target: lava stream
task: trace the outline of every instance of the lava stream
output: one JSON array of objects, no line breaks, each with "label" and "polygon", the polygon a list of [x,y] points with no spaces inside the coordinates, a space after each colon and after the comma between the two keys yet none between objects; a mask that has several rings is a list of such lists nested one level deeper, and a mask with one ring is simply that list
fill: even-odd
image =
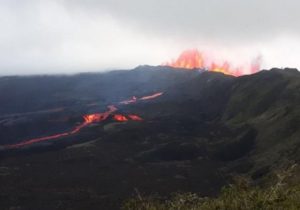
[{"label": "lava stream", "polygon": [[133,96],[133,97],[127,100],[121,101],[120,104],[126,105],[134,103],[138,102],[137,101],[137,97]]},{"label": "lava stream", "polygon": [[130,120],[138,121],[142,121],[143,119],[137,115],[128,115],[128,118],[132,119]]},{"label": "lava stream", "polygon": [[116,121],[123,122],[128,121],[127,117],[123,115],[117,114],[115,116],[114,114],[114,118]]},{"label": "lava stream", "polygon": [[[72,130],[68,132],[65,132],[48,136],[27,140],[19,143],[8,145],[4,145],[3,147],[7,149],[13,149],[45,141],[48,141],[72,135],[77,133],[82,129],[87,126],[93,123],[98,123],[107,120],[110,115],[111,115],[119,109],[114,105],[109,105],[107,111],[102,113],[97,113],[85,115],[83,117],[83,122]],[[162,95],[164,93],[155,93],[155,94],[138,98],[134,96],[131,99],[120,102],[119,104],[124,105],[135,103],[141,100],[148,100],[156,98]],[[116,121],[123,122],[130,120],[138,121],[142,121],[142,118],[136,115],[128,115],[128,119],[125,115],[115,114],[113,117]]]},{"label": "lava stream", "polygon": [[49,136],[44,137],[36,138],[29,140],[25,141],[15,144],[9,145],[5,145],[5,148],[10,149],[16,148],[28,145],[35,143],[46,141],[52,140],[55,139],[67,136],[74,134],[78,132],[84,127],[88,125],[90,123],[84,122],[83,123],[77,126],[71,131],[70,132],[66,132]]},{"label": "lava stream", "polygon": [[138,98],[135,96],[134,96],[131,98],[120,102],[119,104],[126,105],[138,102],[138,101],[142,101],[147,100],[154,99],[164,94],[162,93],[164,92],[160,92],[153,94],[154,95],[145,96]]},{"label": "lava stream", "polygon": [[154,99],[164,94],[162,93],[164,92],[158,92],[160,93],[156,93],[152,95],[148,96],[141,97],[140,100],[149,100]]},{"label": "lava stream", "polygon": [[108,108],[109,110],[103,113],[98,113],[94,114],[84,115],[83,117],[86,123],[90,124],[91,123],[95,123],[100,122],[106,120],[109,116],[111,114],[118,110],[114,105],[112,105],[108,106]]}]

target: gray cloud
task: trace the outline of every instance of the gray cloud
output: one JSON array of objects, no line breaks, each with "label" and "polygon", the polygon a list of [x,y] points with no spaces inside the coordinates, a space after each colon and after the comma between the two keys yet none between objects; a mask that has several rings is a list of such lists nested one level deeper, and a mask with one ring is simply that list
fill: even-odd
[{"label": "gray cloud", "polygon": [[300,62],[298,58],[300,54],[300,29],[298,22],[300,18],[298,10],[300,3],[295,0],[248,0],[191,0],[187,1],[179,0],[153,0],[149,1],[131,0],[55,0],[51,1],[41,0],[0,0],[0,75],[13,74],[44,73],[65,73],[120,68],[129,68],[146,63],[156,65],[173,57],[186,48],[199,48],[219,58],[229,59],[235,62],[247,62],[258,54],[263,56],[265,69],[274,66],[282,67],[287,66],[300,67]]},{"label": "gray cloud", "polygon": [[253,0],[249,1],[235,0],[191,0],[187,1],[179,0],[153,0],[149,1],[129,0],[125,1],[119,0],[104,1],[95,0],[81,1],[75,0],[80,8],[84,8],[91,10],[105,12],[121,19],[127,19],[146,30],[158,33],[162,32],[168,35],[177,35],[191,37],[212,37],[216,39],[245,40],[249,41],[255,38],[268,38],[275,33],[300,33],[298,21],[300,17],[298,10],[300,6],[299,1],[293,0]]}]

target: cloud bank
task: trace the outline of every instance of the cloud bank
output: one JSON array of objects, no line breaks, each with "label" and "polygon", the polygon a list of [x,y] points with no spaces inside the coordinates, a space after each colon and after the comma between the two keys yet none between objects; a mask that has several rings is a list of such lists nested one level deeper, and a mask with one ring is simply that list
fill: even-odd
[{"label": "cloud bank", "polygon": [[68,73],[132,68],[141,64],[157,65],[176,57],[185,49],[196,48],[211,55],[216,59],[227,59],[238,64],[246,62],[259,55],[263,57],[263,68],[280,67],[300,67],[300,29],[299,24],[300,14],[297,10],[300,6],[300,2],[293,0],[254,0],[250,1],[232,0],[191,0],[187,1],[179,0],[153,0],[149,1],[127,0],[48,0],[0,0],[0,75],[23,74]]}]

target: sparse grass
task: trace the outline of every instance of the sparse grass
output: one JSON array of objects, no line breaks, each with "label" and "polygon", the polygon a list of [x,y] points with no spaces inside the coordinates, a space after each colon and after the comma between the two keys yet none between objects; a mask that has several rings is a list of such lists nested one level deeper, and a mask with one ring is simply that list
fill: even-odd
[{"label": "sparse grass", "polygon": [[291,171],[294,166],[291,169],[277,174],[277,180],[276,184],[264,188],[256,186],[252,186],[246,179],[239,179],[235,184],[223,188],[219,196],[215,198],[201,197],[196,194],[191,193],[179,194],[173,195],[170,199],[166,200],[153,197],[142,197],[139,193],[136,198],[126,201],[121,209],[126,210],[288,210],[295,210],[300,209],[300,184],[294,185],[289,185],[285,184],[286,179],[291,176]]}]

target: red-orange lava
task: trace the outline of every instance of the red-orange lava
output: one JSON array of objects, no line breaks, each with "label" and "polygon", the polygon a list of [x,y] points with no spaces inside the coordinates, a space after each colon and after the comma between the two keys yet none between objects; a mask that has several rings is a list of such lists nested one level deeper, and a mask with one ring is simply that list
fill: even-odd
[{"label": "red-orange lava", "polygon": [[[35,138],[28,140],[23,141],[19,143],[9,145],[5,145],[4,148],[8,149],[12,149],[21,147],[29,145],[36,143],[53,140],[56,139],[69,136],[77,133],[82,129],[87,126],[94,123],[98,123],[106,120],[110,117],[109,116],[116,112],[119,109],[114,105],[110,105],[109,107],[108,105],[108,110],[102,113],[97,113],[84,115],[83,118],[84,121],[80,124],[70,131],[52,135],[43,137]],[[155,94],[138,98],[134,96],[130,99],[128,100],[122,101],[118,104],[123,105],[127,105],[138,102],[139,101],[148,100],[156,98],[162,95],[164,93],[155,93]],[[113,119],[120,122],[125,122],[129,120],[129,119],[135,121],[142,121],[142,118],[136,115],[128,115],[127,117],[123,115],[119,114],[113,114]]]},{"label": "red-orange lava", "polygon": [[115,114],[117,115],[114,115],[114,119],[117,121],[121,122],[125,122],[128,121],[127,117],[123,115],[119,114]]},{"label": "red-orange lava", "polygon": [[171,62],[168,62],[162,65],[166,66],[170,66],[176,68],[183,68],[188,70],[201,69],[207,69],[208,71],[221,72],[225,74],[236,76],[239,76],[247,74],[252,74],[258,72],[260,69],[260,65],[261,61],[260,57],[259,57],[252,61],[253,62],[249,65],[243,65],[238,67],[234,67],[229,61],[225,61],[221,62],[211,61],[213,59],[207,59],[207,55],[205,55],[198,50],[197,49],[193,49],[191,50],[187,50],[183,51],[177,59]]}]

